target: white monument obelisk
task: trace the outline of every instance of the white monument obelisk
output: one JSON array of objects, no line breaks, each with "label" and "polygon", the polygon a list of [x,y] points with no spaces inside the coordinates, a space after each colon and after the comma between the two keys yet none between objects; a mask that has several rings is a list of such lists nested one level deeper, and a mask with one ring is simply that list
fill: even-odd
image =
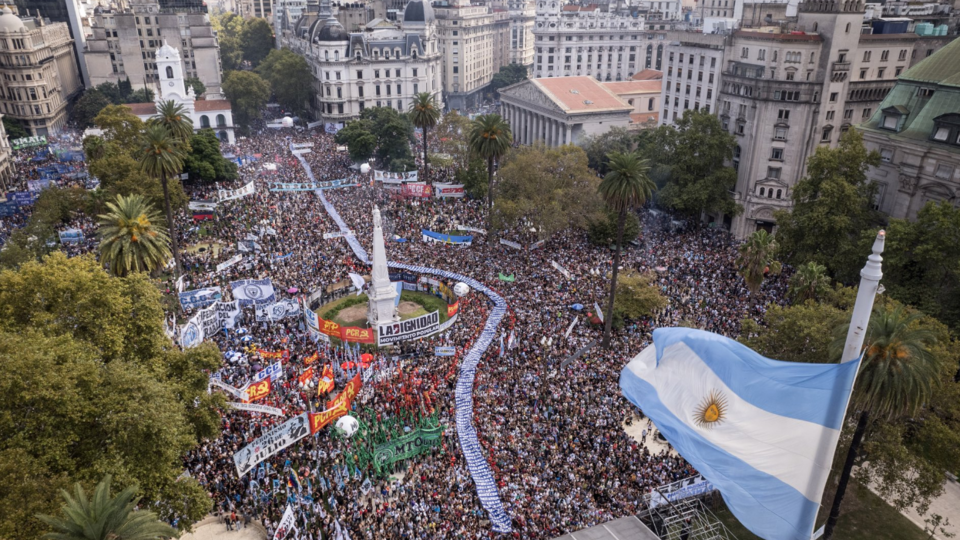
[{"label": "white monument obelisk", "polygon": [[373,235],[372,281],[368,291],[368,323],[375,329],[380,324],[395,322],[399,320],[395,304],[397,292],[394,284],[390,282],[385,252],[385,247],[380,212],[376,205],[373,211],[373,222],[374,226]]}]

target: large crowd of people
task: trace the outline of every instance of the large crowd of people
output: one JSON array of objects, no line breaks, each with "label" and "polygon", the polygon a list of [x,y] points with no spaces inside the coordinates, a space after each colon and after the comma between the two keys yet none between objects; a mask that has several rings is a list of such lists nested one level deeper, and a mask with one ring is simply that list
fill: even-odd
[{"label": "large crowd of people", "polygon": [[[191,201],[216,201],[218,189],[235,189],[253,180],[257,189],[252,195],[218,203],[213,221],[195,223],[184,211],[176,222],[185,274],[183,290],[218,286],[229,300],[231,280],[270,278],[279,299],[307,297],[347,278],[349,272],[369,273],[342,238],[323,238],[338,228],[313,192],[270,192],[267,182],[309,182],[307,174],[290,149],[291,142],[313,144],[304,156],[318,181],[348,178],[356,186],[327,190],[325,194],[363,246],[371,250],[373,205],[382,211],[389,260],[454,271],[481,281],[504,297],[510,309],[498,331],[508,346],[492,345],[481,360],[473,395],[475,425],[516,538],[550,538],[640,511],[650,489],[696,473],[682,458],[666,450],[657,451],[626,434],[622,424],[638,412],[619,392],[618,374],[627,361],[650,343],[653,327],[689,324],[735,338],[742,318],[759,316],[766,302],[780,303],[786,288],[783,278],[768,279],[755,302],[735,268],[737,242],[724,231],[700,228],[672,232],[662,215],[642,211],[644,228],[638,245],[625,248],[622,266],[655,274],[654,282],[670,303],[653,317],[628,322],[614,334],[610,350],[593,347],[566,365],[562,363],[601,334],[584,313],[605,297],[613,252],[590,244],[582,230],[567,230],[536,246],[520,231],[501,231],[501,237],[521,243],[520,249],[490,241],[478,231],[470,247],[421,241],[421,228],[444,233],[462,227],[485,228],[485,204],[467,199],[403,198],[359,171],[326,133],[266,129],[222,149],[244,160],[238,181],[229,185],[184,186]],[[392,467],[393,474],[378,476],[370,466],[360,471],[353,440],[333,435],[332,426],[281,451],[239,478],[232,456],[269,429],[302,412],[318,410],[342,388],[350,374],[339,368],[343,350],[312,338],[301,317],[261,323],[246,309],[239,326],[212,337],[224,354],[224,366],[214,377],[241,388],[283,351],[283,376],[259,404],[282,408],[284,417],[232,409],[222,411],[222,435],[204,442],[183,459],[188,473],[207,488],[228,527],[258,518],[272,536],[288,505],[296,509],[299,539],[336,538],[339,530],[355,538],[458,539],[496,537],[458,446],[454,397],[458,361],[475,341],[492,306],[486,297],[473,292],[460,299],[458,321],[442,334],[376,353],[373,377],[364,383],[353,407],[368,423],[434,417],[444,429],[441,445]],[[337,370],[336,389],[323,397],[297,380],[306,370],[329,364]],[[239,253],[244,261],[218,273],[216,265]],[[434,345],[455,346],[455,356],[434,356]],[[180,324],[193,315],[191,309],[176,313]],[[164,284],[168,295],[178,293],[173,279]],[[500,274],[514,276],[514,281],[499,280]]]}]

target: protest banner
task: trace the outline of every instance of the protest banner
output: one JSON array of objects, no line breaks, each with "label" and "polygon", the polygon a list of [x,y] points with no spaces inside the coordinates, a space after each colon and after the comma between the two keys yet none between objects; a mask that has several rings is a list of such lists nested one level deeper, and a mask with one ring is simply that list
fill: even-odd
[{"label": "protest banner", "polygon": [[435,356],[440,357],[454,356],[456,353],[456,347],[446,346],[441,347],[440,345],[435,348]]},{"label": "protest banner", "polygon": [[68,244],[79,244],[84,240],[84,236],[82,231],[78,229],[67,229],[67,230],[59,232],[59,237],[61,244],[65,245]]},{"label": "protest banner", "polygon": [[273,383],[283,377],[282,361],[277,361],[253,375],[253,382],[255,382],[270,378]]},{"label": "protest banner", "polygon": [[243,476],[261,462],[310,434],[308,413],[303,413],[280,425],[275,426],[236,453],[233,458],[239,477]]},{"label": "protest banner", "polygon": [[190,348],[198,345],[205,339],[215,334],[224,328],[234,328],[241,311],[237,300],[230,302],[216,302],[211,306],[201,310],[181,329],[181,347]]},{"label": "protest banner", "polygon": [[379,473],[384,467],[396,462],[413,457],[441,443],[442,427],[420,428],[408,434],[375,447],[374,452],[374,465]]},{"label": "protest banner", "polygon": [[272,388],[271,382],[269,378],[266,378],[260,381],[251,383],[246,387],[244,388],[244,392],[247,396],[247,399],[243,400],[246,404],[261,399],[269,394]]},{"label": "protest banner", "polygon": [[421,232],[423,241],[428,242],[438,242],[450,244],[465,245],[469,246],[472,245],[473,236],[457,236],[430,231],[426,229],[422,229]]},{"label": "protest banner", "polygon": [[216,269],[218,273],[223,271],[237,264],[243,260],[243,255],[237,254],[222,263],[217,264]]},{"label": "protest banner", "polygon": [[369,344],[373,344],[375,341],[374,330],[371,328],[349,327],[340,327],[340,339],[347,342],[351,342]]},{"label": "protest banner", "polygon": [[382,346],[412,339],[424,337],[439,331],[439,312],[435,311],[409,320],[383,324],[379,325],[377,331],[377,338],[378,346]]},{"label": "protest banner", "polygon": [[335,420],[347,414],[353,399],[359,392],[362,382],[359,374],[348,382],[344,389],[334,399],[329,402],[326,410],[318,413],[309,413],[309,419],[310,431],[315,434]]},{"label": "protest banner", "polygon": [[296,516],[292,509],[292,507],[288,504],[279,523],[278,524],[272,540],[284,540],[295,527]]},{"label": "protest banner", "polygon": [[463,198],[465,194],[464,184],[440,183],[434,183],[434,193],[437,198]]},{"label": "protest banner", "polygon": [[218,301],[223,296],[219,287],[212,287],[182,292],[178,294],[179,300],[183,309],[187,310],[191,309],[204,308]]},{"label": "protest banner", "polygon": [[520,250],[522,247],[519,243],[507,240],[501,238],[499,242],[501,245],[505,245],[512,248]]},{"label": "protest banner", "polygon": [[222,202],[241,198],[252,194],[256,192],[256,188],[253,180],[240,188],[232,190],[218,190],[218,202]]},{"label": "protest banner", "polygon": [[402,187],[401,192],[403,196],[409,197],[428,198],[432,196],[432,185],[425,183],[420,183],[412,182],[410,183],[405,183]]},{"label": "protest banner", "polygon": [[243,391],[223,382],[219,379],[215,378],[211,378],[209,381],[209,385],[218,387],[224,390],[232,395],[237,398],[243,400],[247,399],[247,394]]},{"label": "protest banner", "polygon": [[284,414],[283,410],[278,408],[264,405],[259,405],[247,403],[229,402],[226,404],[234,409],[267,414],[278,416],[283,416]]},{"label": "protest banner", "polygon": [[254,280],[253,279],[235,281],[230,283],[234,298],[239,301],[241,306],[273,304],[276,300],[276,296],[274,288],[270,279]]}]

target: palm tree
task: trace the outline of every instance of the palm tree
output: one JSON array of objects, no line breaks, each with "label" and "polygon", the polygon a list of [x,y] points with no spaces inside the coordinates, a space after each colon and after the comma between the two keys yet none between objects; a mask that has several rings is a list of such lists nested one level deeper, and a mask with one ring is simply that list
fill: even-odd
[{"label": "palm tree", "polygon": [[421,128],[423,137],[424,182],[428,182],[428,163],[427,159],[428,139],[428,129],[436,126],[440,118],[440,113],[433,95],[427,92],[423,92],[415,95],[414,99],[410,107],[410,115],[412,123],[417,127]]},{"label": "palm tree", "polygon": [[134,510],[140,499],[135,496],[137,486],[129,486],[112,498],[110,491],[111,476],[107,475],[96,487],[90,499],[78,482],[75,486],[75,495],[71,496],[67,491],[61,490],[65,503],[62,507],[63,518],[38,514],[39,519],[55,530],[41,537],[47,540],[157,540],[177,537],[178,531],[159,520],[152,511]]},{"label": "palm tree", "polygon": [[598,186],[598,192],[610,208],[618,214],[617,238],[612,273],[608,306],[606,312],[603,347],[609,347],[612,326],[615,295],[627,212],[644,205],[652,196],[657,186],[649,179],[647,161],[637,153],[612,152],[607,155],[609,171]]},{"label": "palm tree", "polygon": [[767,274],[776,275],[781,272],[781,263],[775,260],[774,256],[777,250],[777,244],[773,236],[761,229],[750,235],[740,247],[737,262],[740,274],[744,279],[755,300],[763,281]]},{"label": "palm tree", "polygon": [[188,143],[194,132],[193,123],[182,106],[171,100],[162,102],[158,107],[156,115],[150,118],[149,122],[152,124],[158,124],[166,127],[167,131],[182,144]]},{"label": "palm tree", "polygon": [[[831,538],[839,516],[840,508],[868,421],[871,414],[888,421],[900,417],[913,415],[931,398],[934,388],[938,385],[941,371],[940,359],[931,352],[938,339],[932,331],[917,324],[924,314],[917,312],[909,315],[903,306],[896,307],[876,306],[867,326],[864,349],[851,402],[852,410],[861,412],[838,484],[837,490],[825,528],[824,540]],[[839,358],[843,349],[849,324],[836,329],[836,339],[831,348],[834,357]]]},{"label": "palm tree", "polygon": [[167,225],[171,242],[171,247],[175,262],[176,278],[181,274],[181,266],[177,242],[176,231],[170,204],[168,184],[168,178],[177,174],[181,171],[183,165],[184,153],[179,142],[163,125],[155,124],[147,127],[144,133],[140,161],[142,171],[160,178],[163,190]]},{"label": "palm tree", "polygon": [[145,201],[141,195],[135,194],[126,197],[121,195],[117,197],[116,202],[106,202],[108,212],[99,216],[100,224],[99,232],[101,239],[100,245],[101,259],[115,275],[124,276],[131,272],[145,271],[150,272],[165,265],[170,256],[170,240],[166,228],[162,226],[159,212]]},{"label": "palm tree", "polygon": [[469,138],[470,147],[476,154],[487,161],[488,169],[488,227],[491,231],[487,238],[492,240],[492,206],[494,190],[493,180],[494,162],[499,160],[513,144],[512,134],[509,124],[497,114],[490,114],[477,116],[472,123]]},{"label": "palm tree", "polygon": [[797,267],[794,275],[790,278],[788,295],[794,303],[802,303],[809,299],[815,300],[826,294],[830,289],[831,280],[827,274],[825,266],[812,261]]}]

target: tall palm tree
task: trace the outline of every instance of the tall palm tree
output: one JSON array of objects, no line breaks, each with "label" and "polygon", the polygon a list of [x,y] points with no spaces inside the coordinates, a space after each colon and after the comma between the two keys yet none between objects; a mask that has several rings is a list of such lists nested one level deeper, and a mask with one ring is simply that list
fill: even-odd
[{"label": "tall palm tree", "polygon": [[469,140],[471,150],[487,161],[488,169],[488,229],[491,229],[488,239],[492,238],[492,206],[494,191],[493,179],[494,165],[507,151],[513,143],[512,134],[509,124],[498,114],[490,114],[477,116],[472,122]]},{"label": "tall palm tree", "polygon": [[[938,384],[941,371],[940,359],[931,352],[938,339],[932,331],[917,324],[923,316],[920,312],[908,314],[902,305],[892,309],[886,306],[875,306],[865,334],[865,345],[851,402],[852,410],[859,411],[859,418],[839,481],[837,490],[825,528],[824,539],[831,538],[839,516],[840,508],[870,415],[886,420],[915,414],[925,402],[929,401],[935,388]],[[836,339],[831,347],[833,356],[838,359],[842,352],[849,324],[836,330]]]},{"label": "tall palm tree", "polygon": [[417,127],[421,128],[423,137],[424,182],[428,182],[428,162],[427,158],[428,142],[428,130],[436,126],[440,118],[440,113],[434,96],[426,91],[415,95],[414,99],[410,107],[410,115],[412,123]]},{"label": "tall palm tree", "polygon": [[99,232],[101,239],[100,245],[101,259],[115,275],[124,276],[129,273],[143,271],[150,272],[165,265],[170,257],[170,238],[165,227],[161,225],[161,218],[158,211],[146,202],[141,195],[136,194],[125,197],[121,195],[117,197],[116,202],[106,202],[108,212],[99,216],[100,224]]},{"label": "tall palm tree", "polygon": [[605,201],[608,207],[618,213],[617,239],[613,265],[609,299],[606,314],[603,341],[603,348],[609,347],[612,325],[616,286],[620,262],[624,230],[627,212],[642,206],[651,198],[656,187],[648,175],[648,162],[637,153],[612,152],[607,155],[609,171],[598,186],[598,192]]},{"label": "tall palm tree", "polygon": [[161,103],[157,108],[157,113],[148,121],[152,124],[158,124],[166,127],[167,131],[182,144],[187,144],[194,133],[193,123],[181,104],[169,100]]},{"label": "tall palm tree", "polygon": [[46,540],[157,540],[177,537],[178,531],[159,520],[153,512],[135,509],[139,501],[135,495],[137,486],[129,486],[112,498],[110,491],[111,476],[107,475],[96,487],[93,493],[93,498],[89,498],[79,483],[75,484],[75,493],[72,497],[67,491],[61,490],[65,503],[62,507],[63,517],[37,515],[39,519],[55,530],[41,537]]},{"label": "tall palm tree", "polygon": [[790,278],[788,294],[794,303],[801,303],[809,299],[815,300],[826,294],[830,289],[831,280],[827,274],[826,267],[813,261],[797,266],[794,275]]},{"label": "tall palm tree", "polygon": [[776,275],[781,272],[781,263],[775,260],[774,256],[777,250],[777,244],[773,236],[761,229],[750,235],[740,247],[737,261],[738,271],[745,281],[755,300],[763,281],[767,274]]},{"label": "tall palm tree", "polygon": [[171,209],[168,184],[168,178],[179,174],[183,166],[184,152],[180,143],[176,138],[172,136],[165,126],[159,124],[155,124],[147,127],[144,133],[141,149],[140,163],[142,171],[159,178],[163,189],[167,225],[171,242],[171,247],[175,262],[176,278],[182,273],[175,226]]}]

